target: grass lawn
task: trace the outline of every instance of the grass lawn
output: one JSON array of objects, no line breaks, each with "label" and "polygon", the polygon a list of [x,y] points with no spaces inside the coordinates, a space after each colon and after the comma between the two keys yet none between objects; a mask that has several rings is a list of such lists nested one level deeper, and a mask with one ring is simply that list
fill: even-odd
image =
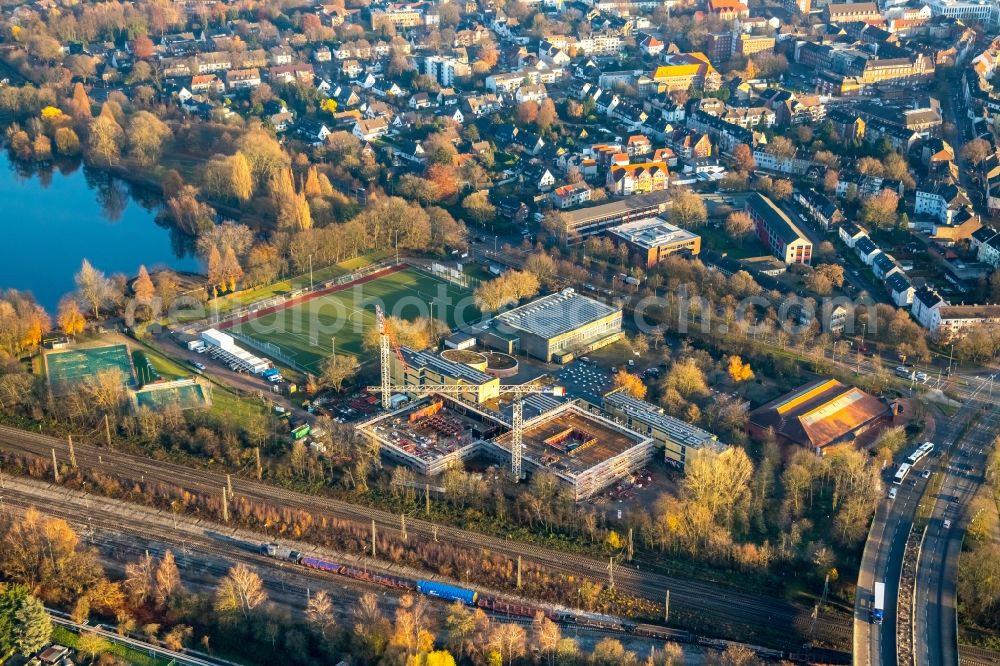
[{"label": "grass lawn", "polygon": [[771,254],[752,234],[738,241],[733,239],[721,228],[717,228],[710,225],[704,225],[695,231],[702,236],[705,247],[719,253],[735,259],[741,259],[758,256]]},{"label": "grass lawn", "polygon": [[478,322],[482,315],[473,303],[470,290],[413,269],[405,269],[347,289],[322,296],[257,318],[234,327],[233,331],[274,345],[300,365],[318,372],[320,362],[329,356],[335,345],[336,352],[359,356],[362,352],[362,341],[365,330],[375,326],[374,305],[380,303],[388,315],[410,320],[429,315],[444,320],[451,326]]},{"label": "grass lawn", "polygon": [[[125,661],[134,666],[167,666],[171,660],[161,659],[124,645],[108,641],[109,648],[107,652]],[[79,635],[62,626],[53,627],[52,642],[75,650],[79,640]]]}]

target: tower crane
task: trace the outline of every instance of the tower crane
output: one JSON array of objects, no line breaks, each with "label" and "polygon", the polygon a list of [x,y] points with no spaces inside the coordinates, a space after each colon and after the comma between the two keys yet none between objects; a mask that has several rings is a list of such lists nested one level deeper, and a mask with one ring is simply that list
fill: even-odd
[{"label": "tower crane", "polygon": [[[367,389],[372,392],[381,391],[383,409],[387,411],[391,408],[391,394],[395,392],[425,395],[431,394],[460,395],[467,392],[471,388],[464,384],[392,385],[390,364],[393,352],[405,370],[407,365],[399,345],[380,307],[376,305],[376,316],[380,338],[380,346],[381,382],[380,386],[371,386]],[[511,429],[511,472],[515,479],[520,479],[522,470],[523,418],[523,400],[526,395],[545,394],[560,397],[565,395],[565,388],[561,386],[519,385],[503,386],[503,392],[513,394]]]},{"label": "tower crane", "polygon": [[[406,362],[394,333],[387,322],[383,311],[380,305],[375,305],[376,317],[379,335],[380,362],[381,398],[383,410],[389,411],[391,404],[391,394],[392,390],[391,383],[391,356],[394,351],[401,364],[405,374]],[[373,391],[377,389],[368,387]]]}]

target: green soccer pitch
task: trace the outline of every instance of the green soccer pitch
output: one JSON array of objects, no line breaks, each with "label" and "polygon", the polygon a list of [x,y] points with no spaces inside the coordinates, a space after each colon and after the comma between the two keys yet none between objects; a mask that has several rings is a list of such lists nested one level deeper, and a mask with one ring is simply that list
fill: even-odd
[{"label": "green soccer pitch", "polygon": [[239,335],[246,336],[273,347],[303,369],[318,375],[321,363],[333,352],[361,356],[364,332],[370,327],[376,327],[375,304],[381,304],[387,315],[413,320],[420,316],[430,316],[446,322],[451,327],[479,322],[482,313],[474,306],[471,290],[412,268],[407,268],[315,297],[257,317],[232,327],[231,331]]}]

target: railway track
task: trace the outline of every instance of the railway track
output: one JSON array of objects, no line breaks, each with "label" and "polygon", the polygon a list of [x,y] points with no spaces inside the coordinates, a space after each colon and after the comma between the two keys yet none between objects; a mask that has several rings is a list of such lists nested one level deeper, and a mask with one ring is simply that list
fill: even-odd
[{"label": "railway track", "polygon": [[1000,652],[969,645],[961,645],[959,649],[960,658],[959,663],[960,666],[997,666],[1000,662]]},{"label": "railway track", "polygon": [[[188,577],[195,566],[199,578],[211,583],[195,585],[210,594],[216,584],[236,561],[248,564],[261,574],[272,595],[279,592],[284,602],[301,608],[310,591],[314,592],[326,583],[329,588],[337,587],[380,592],[386,598],[384,587],[378,584],[327,572],[319,569],[291,566],[261,554],[252,538],[257,535],[186,517],[171,527],[172,515],[144,506],[123,507],[126,502],[89,497],[85,493],[42,482],[17,479],[13,484],[9,478],[4,493],[3,510],[19,515],[34,507],[47,515],[65,519],[92,545],[115,561],[122,563],[136,560],[146,553],[161,559],[167,550],[171,550],[180,569],[186,573],[185,585],[192,584]],[[688,632],[652,625],[638,625],[641,631],[630,632],[620,628],[556,621],[564,627],[595,635],[616,635],[659,640],[691,641]],[[533,619],[484,608],[488,615],[502,621],[531,625]],[[411,576],[417,573],[396,565],[379,563],[378,570],[391,575]],[[333,553],[338,560],[351,562],[355,559],[342,553]],[[346,608],[341,608],[347,621],[350,616]],[[318,552],[319,556],[331,557],[331,553]],[[123,535],[135,538],[127,541]]]},{"label": "railway track", "polygon": [[[713,584],[641,572],[625,564],[615,566],[614,579],[618,590],[661,604],[665,593],[670,590],[672,608],[692,612],[712,622],[726,622],[771,634],[778,628],[795,628],[799,635],[783,637],[781,648],[799,650],[810,634],[811,610],[785,601],[752,595]],[[220,496],[227,481],[224,474],[117,452],[81,443],[74,443],[77,465],[129,483],[155,481],[207,496]],[[435,538],[515,558],[519,556],[550,571],[576,577],[583,575],[599,581],[608,582],[608,563],[581,555],[550,550],[533,545],[494,537],[414,518],[407,518],[407,534],[428,540]],[[399,515],[330,498],[306,495],[246,478],[233,478],[234,495],[266,505],[302,511],[314,516],[345,519],[366,527],[374,520],[378,530],[387,534],[400,535]],[[50,466],[53,448],[62,465],[68,462],[67,441],[0,425],[0,451],[33,457]],[[813,637],[817,642],[845,651],[851,640],[851,625],[847,615],[824,613],[815,622]]]}]

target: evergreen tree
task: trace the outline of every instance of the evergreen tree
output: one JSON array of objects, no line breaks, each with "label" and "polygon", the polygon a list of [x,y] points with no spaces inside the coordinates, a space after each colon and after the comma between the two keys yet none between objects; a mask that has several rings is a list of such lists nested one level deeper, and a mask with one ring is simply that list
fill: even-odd
[{"label": "evergreen tree", "polygon": [[15,649],[23,655],[29,655],[39,651],[50,641],[52,633],[52,625],[51,618],[40,600],[31,595],[26,595],[21,601],[20,606],[15,614],[15,624],[18,630],[18,634],[15,639]]},{"label": "evergreen tree", "polygon": [[31,654],[41,649],[51,638],[52,626],[50,617],[41,602],[29,593],[25,585],[7,585],[0,590],[0,659],[4,658],[15,651],[25,654]]}]

